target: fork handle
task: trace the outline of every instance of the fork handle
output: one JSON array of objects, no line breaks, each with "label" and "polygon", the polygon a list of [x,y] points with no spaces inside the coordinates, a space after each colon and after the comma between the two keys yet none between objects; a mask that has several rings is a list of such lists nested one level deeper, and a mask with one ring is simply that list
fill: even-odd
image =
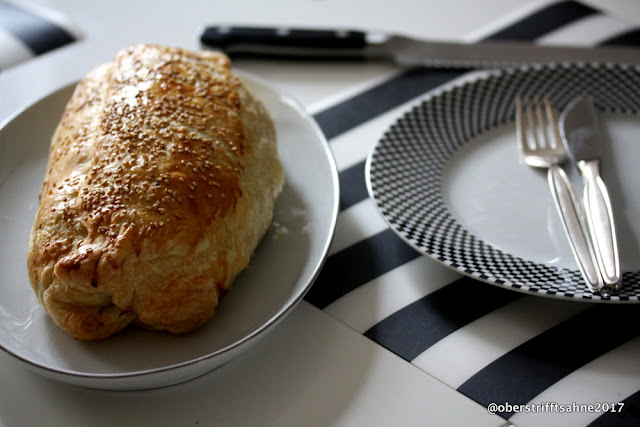
[{"label": "fork handle", "polygon": [[583,201],[588,224],[597,259],[605,285],[618,289],[621,283],[621,277],[616,235],[610,199],[605,185],[599,173],[599,160],[594,160],[578,162],[578,167],[582,175],[584,183],[584,192]]},{"label": "fork handle", "polygon": [[568,178],[564,170],[560,167],[554,165],[548,169],[548,182],[559,214],[562,220],[563,227],[568,238],[573,253],[583,277],[592,292],[596,292],[603,288],[603,281],[597,265],[595,252],[580,219],[578,207],[575,200],[575,196]]}]

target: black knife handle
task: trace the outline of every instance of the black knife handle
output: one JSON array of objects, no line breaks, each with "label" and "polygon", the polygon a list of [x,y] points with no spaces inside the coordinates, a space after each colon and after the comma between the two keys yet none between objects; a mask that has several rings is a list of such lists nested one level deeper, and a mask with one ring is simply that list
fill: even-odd
[{"label": "black knife handle", "polygon": [[221,50],[231,55],[287,56],[330,57],[362,57],[367,46],[366,33],[359,31],[342,31],[311,29],[302,29],[247,27],[240,27],[208,26],[202,32],[200,38],[201,43],[205,46]]}]

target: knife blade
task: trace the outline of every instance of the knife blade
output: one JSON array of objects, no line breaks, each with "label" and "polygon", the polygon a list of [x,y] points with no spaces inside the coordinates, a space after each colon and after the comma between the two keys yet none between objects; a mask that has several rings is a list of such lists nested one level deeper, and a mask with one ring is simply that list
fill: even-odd
[{"label": "knife blade", "polygon": [[602,140],[596,110],[591,97],[578,97],[571,102],[562,113],[560,119],[561,134],[570,156],[575,163],[584,181],[583,200],[588,227],[596,254],[596,258],[603,278],[604,284],[617,290],[621,285],[621,277],[617,241],[611,203],[607,188],[600,174],[600,167],[602,155]]},{"label": "knife blade", "polygon": [[484,41],[476,43],[465,43],[421,40],[401,35],[352,30],[298,29],[231,26],[208,26],[201,31],[200,39],[202,46],[221,50],[232,56],[243,56],[339,59],[372,59],[391,60],[403,65],[418,65],[460,67],[501,67],[537,63],[593,62],[623,64],[640,64],[640,49],[631,47],[595,47],[541,46],[526,42]]}]

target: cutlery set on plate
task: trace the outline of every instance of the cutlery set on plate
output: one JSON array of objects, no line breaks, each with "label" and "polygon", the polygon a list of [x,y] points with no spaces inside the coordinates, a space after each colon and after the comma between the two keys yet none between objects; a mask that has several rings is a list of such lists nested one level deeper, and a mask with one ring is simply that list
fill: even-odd
[{"label": "cutlery set on plate", "polygon": [[[530,166],[548,168],[548,181],[557,209],[577,263],[585,281],[591,291],[606,294],[611,290],[618,290],[622,285],[616,236],[610,200],[606,186],[600,175],[601,141],[595,107],[590,97],[579,97],[569,104],[558,119],[549,97],[530,99],[516,98],[516,115],[517,137],[524,160]],[[570,182],[562,166],[569,159],[579,170],[584,184],[582,204],[578,203]]]}]

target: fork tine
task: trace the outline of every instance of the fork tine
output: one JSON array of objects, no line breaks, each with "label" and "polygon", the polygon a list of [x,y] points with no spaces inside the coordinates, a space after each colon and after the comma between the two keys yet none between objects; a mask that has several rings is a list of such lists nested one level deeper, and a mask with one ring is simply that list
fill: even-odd
[{"label": "fork tine", "polygon": [[537,130],[536,121],[534,117],[534,109],[532,105],[532,102],[530,98],[525,98],[526,109],[527,121],[529,129],[529,134],[533,143],[533,148],[535,149],[540,147]]},{"label": "fork tine", "polygon": [[517,137],[521,151],[526,156],[529,152],[529,145],[527,141],[527,129],[524,117],[522,98],[518,97],[516,99],[516,129]]},{"label": "fork tine", "polygon": [[553,141],[551,145],[555,148],[563,147],[560,133],[559,128],[558,122],[555,111],[551,103],[549,96],[545,96],[545,108],[547,116],[548,121],[550,124],[551,133]]},{"label": "fork tine", "polygon": [[541,147],[551,147],[547,133],[549,125],[548,120],[546,120],[543,112],[542,103],[540,97],[536,95],[535,100],[535,110],[538,127],[537,126],[539,136],[542,143]]}]

